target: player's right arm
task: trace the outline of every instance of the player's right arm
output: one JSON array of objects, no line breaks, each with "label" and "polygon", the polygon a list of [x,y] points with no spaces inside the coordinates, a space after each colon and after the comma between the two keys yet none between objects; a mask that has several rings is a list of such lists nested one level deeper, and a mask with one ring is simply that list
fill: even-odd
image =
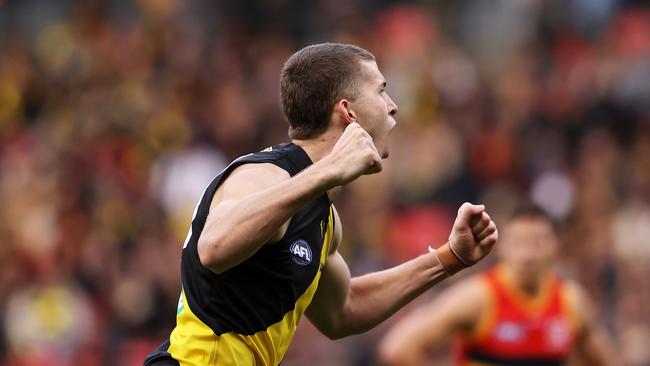
[{"label": "player's right arm", "polygon": [[383,365],[397,366],[426,365],[428,353],[448,344],[450,337],[461,331],[470,331],[476,326],[481,316],[481,310],[487,305],[488,297],[487,288],[481,280],[475,277],[459,283],[446,290],[435,301],[412,312],[394,326],[381,341],[379,347],[379,357]]},{"label": "player's right arm", "polygon": [[348,183],[363,174],[371,174],[381,171],[381,159],[369,135],[356,123],[350,123],[335,145],[331,153],[292,178],[282,169],[271,164],[247,164],[235,169],[214,194],[205,226],[198,241],[198,253],[202,265],[216,273],[221,273],[239,264],[251,256],[267,242],[280,239],[286,232],[290,218],[307,203],[332,188]]}]

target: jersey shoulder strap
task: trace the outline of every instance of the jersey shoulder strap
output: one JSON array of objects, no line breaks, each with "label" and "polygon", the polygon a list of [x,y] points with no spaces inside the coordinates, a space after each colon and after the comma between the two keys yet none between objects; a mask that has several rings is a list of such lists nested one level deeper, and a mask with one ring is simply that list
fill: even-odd
[{"label": "jersey shoulder strap", "polygon": [[220,175],[223,179],[238,166],[249,163],[271,163],[283,169],[293,176],[312,164],[311,160],[304,150],[299,146],[292,143],[286,143],[267,148],[261,151],[242,156],[231,163]]}]

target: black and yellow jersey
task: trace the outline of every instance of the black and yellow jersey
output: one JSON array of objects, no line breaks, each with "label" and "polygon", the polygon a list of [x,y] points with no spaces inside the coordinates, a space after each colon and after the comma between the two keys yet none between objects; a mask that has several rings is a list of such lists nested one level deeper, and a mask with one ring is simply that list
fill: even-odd
[{"label": "black and yellow jersey", "polygon": [[296,329],[299,320],[314,296],[333,236],[334,221],[331,204],[325,193],[306,205],[293,216],[284,237],[277,242],[265,244],[258,252],[238,265],[218,275],[201,265],[196,247],[205,224],[214,192],[235,168],[243,164],[260,163],[271,163],[286,170],[292,177],[313,163],[303,149],[294,144],[283,144],[238,158],[213,179],[197,205],[189,232],[182,252],[181,269],[182,288],[177,312],[176,325],[167,341],[146,358],[144,365],[198,365],[278,365],[282,360]]}]

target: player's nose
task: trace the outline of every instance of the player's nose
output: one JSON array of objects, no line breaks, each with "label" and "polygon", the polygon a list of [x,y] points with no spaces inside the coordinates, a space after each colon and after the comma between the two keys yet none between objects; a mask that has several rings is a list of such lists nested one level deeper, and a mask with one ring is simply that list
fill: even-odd
[{"label": "player's nose", "polygon": [[398,108],[395,102],[394,102],[390,96],[388,98],[388,111],[389,115],[394,117],[397,113],[398,112]]}]

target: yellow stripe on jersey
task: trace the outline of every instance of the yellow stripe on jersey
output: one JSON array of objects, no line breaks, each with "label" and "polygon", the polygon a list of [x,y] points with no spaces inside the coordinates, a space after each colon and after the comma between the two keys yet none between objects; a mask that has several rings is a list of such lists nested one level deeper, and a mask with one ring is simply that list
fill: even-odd
[{"label": "yellow stripe on jersey", "polygon": [[265,331],[261,331],[251,335],[241,335],[233,332],[217,335],[193,313],[182,290],[181,295],[181,304],[177,317],[177,324],[170,337],[170,346],[167,351],[183,366],[205,366],[209,365],[230,366],[276,366],[282,361],[295,332],[299,320],[310,303],[317,289],[321,273],[321,268],[325,265],[333,237],[333,214],[330,206],[330,213],[321,251],[320,264],[318,272],[305,292],[296,301],[294,310],[287,312],[282,320],[268,327]]}]

